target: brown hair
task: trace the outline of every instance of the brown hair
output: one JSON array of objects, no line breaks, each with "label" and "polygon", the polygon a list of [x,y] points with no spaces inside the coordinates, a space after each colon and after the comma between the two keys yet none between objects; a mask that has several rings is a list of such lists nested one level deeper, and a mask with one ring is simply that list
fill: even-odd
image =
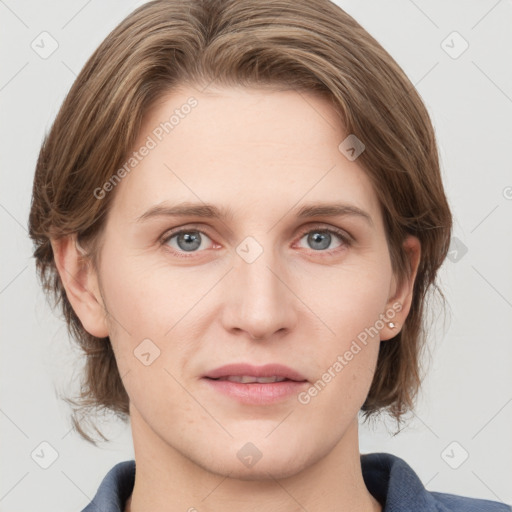
[{"label": "brown hair", "polygon": [[50,239],[75,234],[90,250],[93,263],[97,252],[95,244],[101,232],[114,191],[98,200],[94,192],[114,175],[135,142],[144,115],[158,99],[184,83],[207,85],[213,81],[226,85],[281,87],[322,94],[331,101],[347,134],[355,134],[367,147],[358,160],[371,180],[380,201],[393,270],[401,280],[410,272],[401,244],[408,233],[417,236],[421,243],[421,255],[410,312],[400,332],[392,340],[381,342],[377,366],[371,388],[362,409],[366,418],[381,409],[390,412],[397,420],[412,407],[421,381],[420,356],[424,341],[423,317],[427,290],[432,286],[441,293],[434,279],[448,251],[452,220],[442,183],[434,131],[424,103],[400,67],[371,35],[341,8],[326,0],[155,0],[135,10],[110,33],[86,63],[69,92],[41,148],[36,168],[29,224],[39,276],[46,291],[61,305],[69,331],[86,354],[85,368],[79,400],[67,400],[76,406],[72,422],[84,439],[94,442],[82,429],[75,412],[92,409],[112,411],[127,420],[129,399],[120,377],[109,338],[98,339],[86,332],[67,298],[55,264]]}]

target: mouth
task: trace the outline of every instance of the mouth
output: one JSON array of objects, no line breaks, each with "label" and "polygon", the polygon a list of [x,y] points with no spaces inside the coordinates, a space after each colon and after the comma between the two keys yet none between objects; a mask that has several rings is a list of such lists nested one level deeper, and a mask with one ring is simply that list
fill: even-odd
[{"label": "mouth", "polygon": [[256,366],[246,363],[234,363],[225,365],[212,370],[207,373],[203,377],[216,380],[228,380],[232,382],[249,383],[259,382],[262,383],[270,383],[288,380],[298,382],[306,381],[306,378],[298,371],[287,366],[275,363],[268,364],[260,366]]},{"label": "mouth", "polygon": [[[260,383],[265,384],[278,382],[289,381],[293,380],[283,377],[274,376],[266,377],[245,376],[234,375],[229,375],[211,380],[225,381],[236,382],[244,384],[255,383]],[[210,378],[209,376],[205,378]]]},{"label": "mouth", "polygon": [[209,372],[201,378],[208,383],[210,388],[243,404],[260,405],[266,405],[287,400],[298,393],[309,383],[301,373],[281,364],[270,364],[262,366],[256,366],[245,364],[232,364],[220,367]]}]

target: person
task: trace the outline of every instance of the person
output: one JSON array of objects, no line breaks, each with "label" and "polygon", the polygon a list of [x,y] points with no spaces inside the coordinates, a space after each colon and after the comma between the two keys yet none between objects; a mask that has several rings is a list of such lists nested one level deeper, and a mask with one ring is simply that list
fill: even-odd
[{"label": "person", "polygon": [[426,293],[436,289],[436,276],[449,248],[452,218],[441,180],[435,134],[425,105],[403,71],[375,39],[339,7],[327,0],[186,0],[155,0],[136,9],[109,34],[78,75],[41,147],[35,174],[29,225],[39,275],[46,290],[61,306],[71,333],[84,352],[86,366],[73,420],[80,435],[94,443],[76,414],[93,408],[111,410],[131,423],[135,459],[114,465],[84,512],[211,511],[223,510],[504,511],[511,508],[498,502],[427,491],[412,468],[401,458],[385,453],[359,454],[358,415],[367,419],[385,410],[398,421],[413,407],[420,380],[420,356],[426,334],[423,321]]}]

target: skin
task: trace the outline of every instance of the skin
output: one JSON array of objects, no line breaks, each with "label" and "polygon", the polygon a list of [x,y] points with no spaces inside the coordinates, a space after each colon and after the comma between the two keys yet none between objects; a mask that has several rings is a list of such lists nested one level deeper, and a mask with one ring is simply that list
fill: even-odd
[{"label": "skin", "polygon": [[[246,88],[209,88],[205,93],[190,85],[169,93],[148,112],[135,145],[138,149],[155,128],[193,95],[199,103],[115,188],[115,196],[102,237],[98,270],[83,262],[72,237],[53,242],[57,265],[72,304],[87,331],[97,336],[109,336],[130,401],[130,412],[137,469],[134,491],[124,510],[135,512],[174,510],[224,511],[228,510],[292,512],[304,507],[308,510],[378,511],[383,509],[364,486],[358,443],[358,413],[369,391],[378,355],[379,341],[394,337],[408,314],[420,253],[419,241],[411,236],[404,243],[414,272],[399,288],[392,272],[383,221],[374,189],[357,159],[350,162],[337,148],[346,136],[330,103],[314,94]],[[370,327],[397,302],[402,307],[393,319],[399,328],[384,326],[308,404],[301,404],[295,396],[274,405],[243,405],[209,388],[200,377],[210,370],[230,362],[283,363],[297,370],[314,384],[364,329]],[[225,219],[159,216],[137,221],[150,207],[166,202],[170,205],[185,201],[203,202],[233,209],[234,215]],[[371,215],[371,224],[357,216],[297,218],[293,210],[305,204],[334,201],[355,205]],[[201,247],[189,253],[176,237],[164,244],[158,241],[169,229],[184,226],[194,234],[200,229]],[[147,367],[133,354],[143,339],[151,339],[161,354]],[[250,264],[235,251],[248,235],[254,238],[264,251]],[[354,239],[348,244],[333,234],[326,248],[307,235],[328,228],[339,228]],[[263,454],[255,465],[246,468],[236,454],[249,441]]]}]

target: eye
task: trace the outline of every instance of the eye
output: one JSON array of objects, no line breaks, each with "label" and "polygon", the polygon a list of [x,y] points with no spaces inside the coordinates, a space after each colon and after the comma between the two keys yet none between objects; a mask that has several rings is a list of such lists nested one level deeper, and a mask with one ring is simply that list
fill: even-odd
[{"label": "eye", "polygon": [[[190,256],[194,253],[210,248],[213,242],[208,235],[199,229],[192,227],[173,230],[164,234],[161,240],[161,244],[169,247],[174,255],[185,258]],[[305,238],[311,249],[316,252],[323,252],[327,253],[342,249],[351,245],[352,237],[343,231],[337,228],[321,226],[307,229],[302,231],[299,242]],[[326,251],[337,238],[339,241],[337,245]]]},{"label": "eye", "polygon": [[211,240],[205,233],[199,230],[188,228],[190,229],[183,229],[166,234],[162,240],[162,244],[167,245],[173,249],[173,252],[185,257],[182,253],[198,252],[198,249],[205,249],[206,244],[205,240]]},{"label": "eye", "polygon": [[328,249],[333,241],[333,234],[335,239],[342,240],[336,247],[331,247],[331,251],[344,246],[349,246],[351,241],[349,235],[342,231],[334,228],[316,227],[318,228],[309,229],[301,234],[301,241],[305,238],[310,247],[315,251],[326,252],[331,252],[324,249]]}]

